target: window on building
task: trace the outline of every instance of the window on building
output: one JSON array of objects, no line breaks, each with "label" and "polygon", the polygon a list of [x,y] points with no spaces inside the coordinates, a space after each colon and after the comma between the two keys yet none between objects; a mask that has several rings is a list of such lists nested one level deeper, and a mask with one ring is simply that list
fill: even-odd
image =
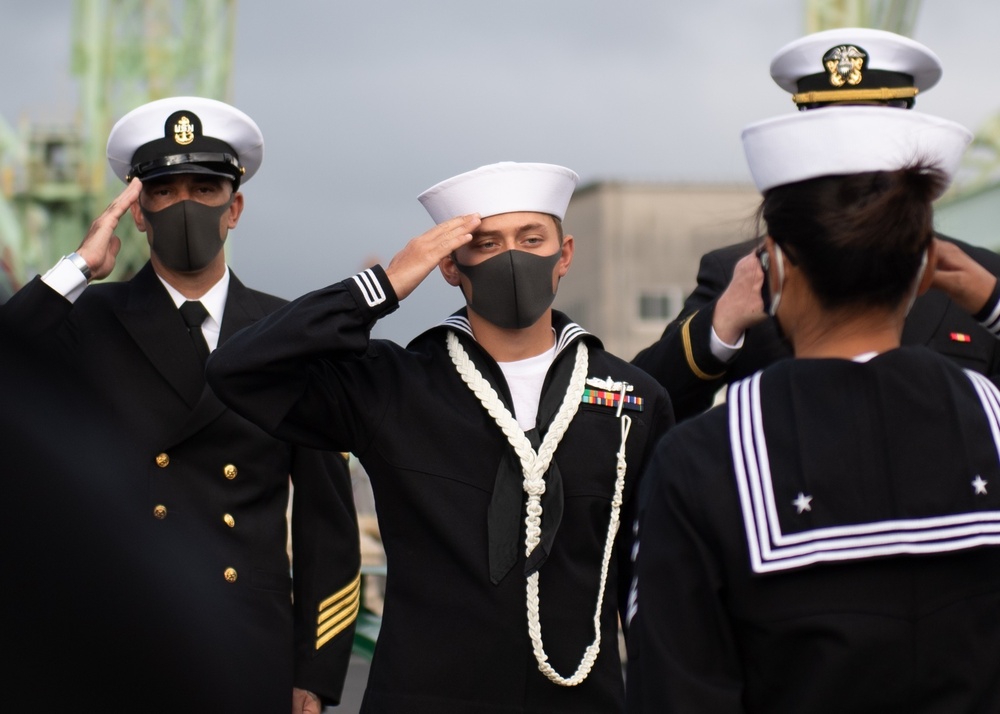
[{"label": "window on building", "polygon": [[671,286],[655,291],[642,291],[639,296],[639,319],[662,322],[671,320],[679,313],[683,304],[683,290],[678,286]]}]

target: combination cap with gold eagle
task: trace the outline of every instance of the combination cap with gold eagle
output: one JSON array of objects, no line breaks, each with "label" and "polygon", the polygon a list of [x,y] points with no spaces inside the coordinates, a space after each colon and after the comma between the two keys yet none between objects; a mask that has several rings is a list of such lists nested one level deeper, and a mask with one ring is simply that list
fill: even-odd
[{"label": "combination cap with gold eagle", "polygon": [[144,180],[172,174],[195,173],[220,176],[231,179],[236,187],[250,179],[259,168],[263,158],[263,136],[257,124],[245,113],[221,101],[201,97],[181,96],[161,99],[142,105],[122,117],[111,130],[107,145],[107,157],[112,170],[124,183],[136,178]]},{"label": "combination cap with gold eagle", "polygon": [[935,53],[920,43],[895,33],[869,28],[839,28],[810,34],[785,45],[773,57],[770,68],[771,76],[780,87],[793,94],[793,100],[801,110],[841,103],[860,104],[875,103],[912,108],[918,93],[928,90],[938,82],[942,74],[941,62]]}]

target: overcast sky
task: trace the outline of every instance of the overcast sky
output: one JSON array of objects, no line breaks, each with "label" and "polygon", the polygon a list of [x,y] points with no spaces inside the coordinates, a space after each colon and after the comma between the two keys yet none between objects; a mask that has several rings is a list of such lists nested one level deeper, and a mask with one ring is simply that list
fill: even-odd
[{"label": "overcast sky", "polygon": [[[804,33],[803,0],[603,0],[285,1],[243,0],[238,8],[232,102],[257,120],[266,138],[263,169],[245,186],[246,210],[231,238],[230,264],[247,284],[290,298],[348,276],[373,255],[386,263],[405,242],[431,226],[415,196],[434,183],[483,164],[506,160],[560,163],[578,171],[583,181],[749,181],[738,134],[746,123],[794,110],[789,96],[770,81],[768,67],[775,50]],[[951,118],[975,130],[1000,110],[1000,81],[996,49],[1000,35],[1000,0],[928,1],[924,4],[913,36],[939,54],[945,68],[942,83],[918,99],[917,109]],[[0,52],[5,67],[0,112],[13,125],[22,116],[68,118],[76,111],[76,88],[70,70],[72,4],[67,0],[1,1]],[[378,332],[403,342],[461,305],[461,295],[434,274]]]}]

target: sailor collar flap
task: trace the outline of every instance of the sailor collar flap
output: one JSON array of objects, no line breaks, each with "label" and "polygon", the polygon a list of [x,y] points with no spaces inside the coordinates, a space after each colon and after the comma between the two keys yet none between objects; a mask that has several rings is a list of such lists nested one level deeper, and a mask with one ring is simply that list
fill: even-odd
[{"label": "sailor collar flap", "polygon": [[[819,485],[814,493],[805,477],[786,467],[772,471],[772,460],[765,434],[761,394],[761,372],[730,386],[727,397],[730,441],[739,502],[741,508],[752,570],[757,574],[796,569],[824,562],[842,562],[891,555],[941,553],[1000,543],[1000,484],[996,462],[989,467],[993,470],[969,475],[968,480],[956,483],[943,479],[942,488],[959,489],[958,495],[949,495],[951,505],[936,513],[913,514],[894,502],[881,509],[881,504],[865,504],[879,512],[879,517],[852,520],[836,509],[827,508]],[[967,370],[966,374],[978,395],[994,444],[988,452],[1000,461],[1000,392],[986,377]],[[845,489],[852,475],[845,473]]]},{"label": "sailor collar flap", "polygon": [[[563,313],[553,310],[552,315],[553,328],[556,333],[556,358],[579,339],[586,339],[593,347],[603,347],[599,339],[571,320]],[[471,326],[467,316],[467,308],[462,308],[429,330],[425,334],[450,329],[456,330],[475,341]]]}]

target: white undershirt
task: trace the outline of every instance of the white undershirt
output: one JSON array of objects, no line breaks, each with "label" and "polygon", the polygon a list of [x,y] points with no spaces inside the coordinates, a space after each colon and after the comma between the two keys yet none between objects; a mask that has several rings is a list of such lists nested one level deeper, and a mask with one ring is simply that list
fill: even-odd
[{"label": "white undershirt", "polygon": [[[221,329],[221,325],[228,293],[230,273],[228,265],[222,278],[198,299],[207,310],[208,316],[202,324],[202,331],[208,345],[210,352],[215,350],[218,345]],[[157,275],[178,308],[188,299],[157,274]]]},{"label": "white undershirt", "polygon": [[524,432],[536,427],[537,414],[541,391],[545,377],[555,357],[555,343],[550,349],[536,356],[513,362],[497,362],[503,373],[512,397],[516,421]]}]

